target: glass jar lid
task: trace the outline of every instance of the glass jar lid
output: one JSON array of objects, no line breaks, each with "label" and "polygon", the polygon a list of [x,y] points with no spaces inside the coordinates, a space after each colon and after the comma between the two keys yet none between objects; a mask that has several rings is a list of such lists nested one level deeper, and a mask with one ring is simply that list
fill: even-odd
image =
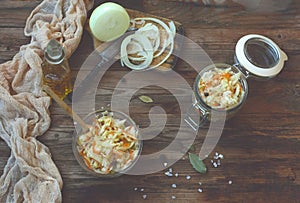
[{"label": "glass jar lid", "polygon": [[235,51],[236,59],[240,66],[244,68],[251,73],[257,76],[264,77],[272,77],[278,74],[282,70],[284,63],[288,58],[286,54],[270,39],[261,35],[254,34],[250,34],[243,37],[237,42]]},{"label": "glass jar lid", "polygon": [[44,52],[45,59],[50,63],[53,64],[60,64],[64,59],[65,55],[65,51],[63,47],[57,40],[53,39],[51,39],[48,43]]}]

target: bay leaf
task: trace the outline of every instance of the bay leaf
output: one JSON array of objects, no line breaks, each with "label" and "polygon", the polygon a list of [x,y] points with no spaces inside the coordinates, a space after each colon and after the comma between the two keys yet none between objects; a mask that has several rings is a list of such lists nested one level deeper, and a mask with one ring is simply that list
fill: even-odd
[{"label": "bay leaf", "polygon": [[142,102],[147,103],[152,103],[153,101],[153,99],[148,96],[142,95],[140,96],[139,97],[139,98]]},{"label": "bay leaf", "polygon": [[204,163],[200,158],[198,155],[191,153],[189,153],[189,158],[190,162],[195,170],[200,173],[206,173],[207,169]]},{"label": "bay leaf", "polygon": [[195,152],[196,151],[196,147],[194,143],[193,145],[190,146],[189,151],[191,152]]}]

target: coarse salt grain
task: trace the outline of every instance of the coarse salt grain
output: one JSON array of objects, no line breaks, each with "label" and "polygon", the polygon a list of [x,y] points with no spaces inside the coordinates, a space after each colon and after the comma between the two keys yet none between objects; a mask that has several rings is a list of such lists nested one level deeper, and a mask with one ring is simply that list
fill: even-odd
[{"label": "coarse salt grain", "polygon": [[202,193],[203,191],[200,187],[198,190],[199,193]]},{"label": "coarse salt grain", "polygon": [[137,191],[139,189],[136,187],[135,186],[134,191]]},{"label": "coarse salt grain", "polygon": [[230,181],[229,179],[228,184],[230,184],[231,186],[232,182],[231,179]]},{"label": "coarse salt grain", "polygon": [[169,164],[166,162],[163,163],[164,167],[165,167]]},{"label": "coarse salt grain", "polygon": [[213,158],[216,160],[219,159],[224,159],[224,155],[217,152],[216,152]]},{"label": "coarse salt grain", "polygon": [[176,195],[175,197],[173,194],[172,199],[176,199]]},{"label": "coarse salt grain", "polygon": [[189,180],[191,179],[191,176],[187,175],[189,176],[186,176],[186,179]]},{"label": "coarse salt grain", "polygon": [[168,171],[164,173],[166,174],[165,175],[169,177],[172,177],[174,175]]},{"label": "coarse salt grain", "polygon": [[178,177],[180,175],[177,173],[175,173],[175,177]]},{"label": "coarse salt grain", "polygon": [[142,198],[145,199],[147,198],[147,195],[143,195]]},{"label": "coarse salt grain", "polygon": [[173,185],[170,187],[175,188],[178,186],[176,184],[171,184]]},{"label": "coarse salt grain", "polygon": [[143,192],[144,190],[144,188],[141,188],[140,191]]},{"label": "coarse salt grain", "polygon": [[216,169],[218,166],[216,162],[213,162],[213,165]]}]

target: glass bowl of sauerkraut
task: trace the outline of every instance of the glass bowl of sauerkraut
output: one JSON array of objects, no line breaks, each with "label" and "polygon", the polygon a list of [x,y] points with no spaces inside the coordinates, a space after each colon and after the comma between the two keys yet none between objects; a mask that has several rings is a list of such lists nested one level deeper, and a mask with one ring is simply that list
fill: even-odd
[{"label": "glass bowl of sauerkraut", "polygon": [[74,155],[81,167],[91,174],[100,177],[117,177],[127,172],[137,161],[142,149],[142,141],[139,135],[138,127],[130,117],[124,113],[116,111],[104,110],[99,110],[89,114],[89,115],[84,118],[84,122],[88,125],[89,129],[84,132],[81,130],[74,132],[73,141],[73,151]]}]

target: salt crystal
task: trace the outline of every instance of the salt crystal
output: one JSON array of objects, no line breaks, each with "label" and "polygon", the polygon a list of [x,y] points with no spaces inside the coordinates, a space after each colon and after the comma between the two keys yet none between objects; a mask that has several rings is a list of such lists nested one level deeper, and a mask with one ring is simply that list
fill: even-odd
[{"label": "salt crystal", "polygon": [[173,172],[172,168],[169,168],[169,172],[172,173]]},{"label": "salt crystal", "polygon": [[200,183],[199,181],[199,185],[202,185],[201,181]]},{"label": "salt crystal", "polygon": [[173,194],[172,199],[176,199],[176,195],[175,197]]},{"label": "salt crystal", "polygon": [[172,188],[176,188],[178,186],[176,184],[172,184]]},{"label": "salt crystal", "polygon": [[228,184],[230,184],[231,186],[232,182],[231,179],[230,181],[229,179]]},{"label": "salt crystal", "polygon": [[163,167],[165,167],[169,164],[166,162],[162,164],[165,166]]},{"label": "salt crystal", "polygon": [[213,165],[216,169],[218,166],[216,162],[214,162]]},{"label": "salt crystal", "polygon": [[198,190],[199,193],[202,193],[203,191],[200,187]]},{"label": "salt crystal", "polygon": [[177,173],[175,173],[175,177],[178,177],[180,175]]},{"label": "salt crystal", "polygon": [[147,195],[144,195],[142,196],[144,200],[145,199],[147,198]]},{"label": "salt crystal", "polygon": [[169,177],[172,177],[174,175],[168,171],[164,173],[166,174],[165,175]]},{"label": "salt crystal", "polygon": [[143,192],[144,190],[144,188],[141,188],[140,191]]},{"label": "salt crystal", "polygon": [[138,189],[139,188],[135,187],[134,190],[137,191]]},{"label": "salt crystal", "polygon": [[186,176],[187,181],[188,180],[191,179],[191,176],[187,175],[189,176]]},{"label": "salt crystal", "polygon": [[221,154],[220,153],[218,157],[221,159],[223,159],[225,157]]}]

